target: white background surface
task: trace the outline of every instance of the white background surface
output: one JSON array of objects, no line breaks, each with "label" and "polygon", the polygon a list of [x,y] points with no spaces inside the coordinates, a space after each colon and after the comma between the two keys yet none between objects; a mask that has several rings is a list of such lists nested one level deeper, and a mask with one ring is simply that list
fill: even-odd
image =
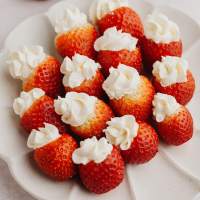
[{"label": "white background surface", "polygon": [[[0,0],[0,48],[4,47],[3,46],[3,42],[9,31],[13,29],[16,25],[28,17],[46,10],[49,6],[58,0]],[[0,160],[0,200],[33,200],[33,198],[31,197],[18,186],[13,179],[10,174],[4,161]],[[185,12],[191,16],[199,22],[200,22],[200,14],[199,10],[200,6],[200,0],[147,0],[149,1],[162,4],[167,4],[175,7]],[[85,1],[81,0],[79,1]]]}]

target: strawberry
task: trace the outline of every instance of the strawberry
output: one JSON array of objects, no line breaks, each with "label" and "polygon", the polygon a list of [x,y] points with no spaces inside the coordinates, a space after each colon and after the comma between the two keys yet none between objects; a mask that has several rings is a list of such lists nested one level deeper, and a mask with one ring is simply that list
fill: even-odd
[{"label": "strawberry", "polygon": [[174,56],[181,57],[182,53],[182,41],[175,41],[168,43],[157,43],[155,42],[151,39],[149,39],[144,36],[141,40],[141,44],[145,66],[148,71],[151,71],[153,63],[158,60],[161,60],[162,56]]},{"label": "strawberry", "polygon": [[158,133],[161,137],[167,144],[174,145],[180,145],[186,142],[192,137],[193,133],[193,120],[191,115],[187,108],[180,104],[176,101],[175,97],[174,97],[170,95],[159,93],[157,93],[154,97],[154,99],[152,103],[153,105],[153,118],[155,122],[155,124]]},{"label": "strawberry", "polygon": [[93,60],[87,57],[88,56],[81,55],[76,53],[72,58],[66,57],[63,62],[61,66],[61,71],[64,75],[63,79],[63,83],[66,92],[70,92],[72,91],[81,93],[82,92],[86,93],[90,95],[100,97],[100,99],[103,95],[103,93],[102,84],[104,80],[104,78],[100,70],[100,65]]},{"label": "strawberry", "polygon": [[112,117],[113,117],[113,113],[110,107],[105,103],[101,100],[96,97],[92,96],[90,96],[86,93],[68,92],[65,97],[66,98],[58,98],[58,99],[54,101],[54,105],[56,113],[63,116],[61,118],[63,122],[70,125],[71,130],[77,135],[81,137],[82,138],[88,138],[93,136],[100,137],[103,135],[103,130],[106,126],[106,122]]},{"label": "strawberry", "polygon": [[97,31],[93,25],[89,24],[86,25],[78,28],[74,28],[68,31],[69,32],[62,33],[58,35],[57,36],[55,40],[55,45],[57,50],[62,57],[67,57],[65,56],[71,57],[76,53],[87,56],[91,58],[95,58],[95,51],[93,46],[95,41],[98,36],[98,35]]},{"label": "strawberry", "polygon": [[180,145],[186,142],[192,138],[193,134],[193,120],[191,115],[187,108],[186,108],[183,106],[181,106],[178,111],[174,114],[172,115],[167,117],[164,121],[160,122],[155,122],[158,134],[159,134],[164,141],[165,142],[168,144],[173,145]]},{"label": "strawberry", "polygon": [[44,90],[48,96],[55,97],[61,94],[63,88],[62,85],[62,76],[60,72],[60,62],[55,58],[50,56],[46,59],[40,64],[36,67],[34,71],[23,83],[23,90],[25,91],[29,91],[34,88],[40,88]]},{"label": "strawberry", "polygon": [[95,116],[90,119],[82,125],[78,126],[70,126],[72,131],[76,134],[82,138],[88,138],[94,136],[101,137],[103,134],[103,128],[104,130],[106,126],[106,122],[110,120],[114,115],[110,107],[105,103],[101,100],[98,99],[95,109]]},{"label": "strawberry", "polygon": [[125,150],[121,150],[122,155],[125,161],[129,163],[137,164],[141,164],[149,161],[150,160],[155,156],[158,151],[158,147],[159,141],[156,131],[148,124],[144,122],[138,122],[139,126],[138,132],[137,135],[133,140],[129,149]]},{"label": "strawberry", "polygon": [[162,86],[158,80],[157,81],[155,77],[153,80],[153,84],[155,88],[156,92],[164,93],[170,95],[174,96],[176,98],[177,102],[183,105],[186,105],[191,99],[194,93],[195,87],[195,81],[191,72],[188,69],[187,74],[187,80],[186,82],[178,83],[173,84],[165,87]]},{"label": "strawberry", "polygon": [[137,72],[141,72],[142,70],[142,58],[140,48],[137,47],[135,50],[131,51],[127,50],[113,51],[107,50],[103,50],[99,51],[97,56],[97,60],[103,68],[104,73],[107,77],[109,75],[109,71],[110,67],[114,67],[117,68],[117,67],[120,63],[123,64],[133,67],[139,71]]},{"label": "strawberry", "polygon": [[82,92],[86,93],[92,96],[96,96],[96,97],[100,98],[102,97],[104,93],[102,88],[102,84],[104,80],[104,76],[102,74],[100,70],[99,69],[96,73],[95,77],[94,77],[90,80],[86,80],[82,83],[80,84],[82,85],[73,88],[67,87],[65,85],[65,91],[68,92],[74,91],[75,92],[80,92],[78,93]]},{"label": "strawberry", "polygon": [[76,173],[76,169],[74,163],[73,165],[72,156],[73,151],[77,148],[77,144],[75,140],[69,135],[67,134],[63,134],[62,136],[55,140],[41,147],[34,150],[34,159],[37,165],[42,172],[54,180],[59,181],[64,181],[72,177]]},{"label": "strawberry", "polygon": [[94,163],[96,162],[92,161],[84,165],[84,164],[79,165],[79,172],[81,180],[84,186],[90,191],[94,193],[99,194],[105,193],[113,189],[119,185],[122,181],[124,177],[124,171],[125,169],[124,162],[120,154],[119,150],[115,147],[113,147],[111,154],[109,154],[105,160],[99,163]]},{"label": "strawberry", "polygon": [[107,122],[108,127],[104,130],[107,139],[111,144],[116,146],[120,148],[122,156],[127,163],[141,164],[147,162],[153,158],[156,154],[158,150],[158,144],[159,142],[158,137],[154,129],[148,124],[144,122],[137,122],[134,116],[132,115],[125,115],[121,117],[115,117],[111,119],[111,120]]},{"label": "strawberry", "polygon": [[154,88],[150,81],[144,76],[140,76],[140,83],[138,87],[136,92],[132,95],[126,95],[118,99],[110,99],[110,104],[116,114],[119,116],[128,115],[126,114],[134,115],[136,118],[136,120],[140,120],[143,121],[147,120],[150,116],[152,112],[152,102],[155,92]]},{"label": "strawberry", "polygon": [[98,21],[97,23],[101,34],[103,34],[106,29],[116,26],[118,30],[122,30],[124,32],[130,33],[132,36],[140,39],[143,36],[144,32],[142,23],[140,18],[136,12],[130,8],[128,7],[120,7],[111,12],[108,13],[99,20]]},{"label": "strawberry", "polygon": [[60,133],[64,133],[66,131],[66,127],[64,123],[61,120],[59,115],[57,115],[54,109],[54,99],[45,95],[34,101],[32,105],[25,111],[21,117],[21,124],[28,133],[33,129],[36,129],[43,126],[44,122],[49,123],[54,125],[59,129]]}]

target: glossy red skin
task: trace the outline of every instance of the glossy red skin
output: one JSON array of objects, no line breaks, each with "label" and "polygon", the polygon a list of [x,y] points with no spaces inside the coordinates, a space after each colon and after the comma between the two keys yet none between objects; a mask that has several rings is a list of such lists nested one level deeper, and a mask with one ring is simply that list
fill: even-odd
[{"label": "glossy red skin", "polygon": [[153,86],[149,80],[144,76],[140,76],[140,83],[139,88],[137,93],[131,97],[127,95],[119,99],[110,99],[110,103],[111,107],[117,116],[121,116],[129,114],[132,115],[134,115],[137,121],[147,121],[150,116],[151,116],[152,112],[152,101],[154,97],[155,91]]},{"label": "glossy red skin", "polygon": [[151,72],[152,70],[153,63],[157,61],[162,59],[162,56],[174,56],[181,57],[182,55],[183,48],[182,45],[182,40],[168,43],[155,43],[153,40],[149,39],[148,39],[144,36],[141,40],[141,44],[143,56],[143,60],[145,64],[145,67],[147,71]]},{"label": "glossy red skin", "polygon": [[140,39],[144,35],[144,31],[142,22],[138,14],[132,9],[128,7],[120,7],[102,17],[97,23],[99,28],[100,33],[103,34],[105,30],[111,27],[113,27],[115,26],[118,30],[122,30],[124,32],[130,33],[132,36]]},{"label": "glossy red skin", "polygon": [[81,164],[80,166],[79,164],[79,172],[81,180],[83,184],[89,191],[94,193],[99,194],[105,193],[117,187],[122,181],[124,177],[125,167],[125,165],[123,159],[120,154],[120,151],[115,147],[114,146],[112,152],[110,155],[109,154],[105,160],[98,164],[92,161],[85,165]]},{"label": "glossy red skin", "polygon": [[98,36],[98,33],[94,26],[90,24],[87,25],[82,27],[81,27],[73,29],[72,30],[62,34],[58,35],[55,40],[55,45],[58,52],[63,58],[67,56],[71,58],[73,57],[75,53],[79,53],[79,54],[87,56],[93,59],[96,57],[96,53],[94,49],[94,43]]},{"label": "glossy red skin", "polygon": [[164,121],[160,122],[155,122],[157,129],[158,134],[160,135],[164,142],[170,145],[174,145],[177,146],[183,144],[192,138],[193,134],[193,120],[191,115],[187,108],[186,108],[183,106],[182,106],[179,111],[179,112],[171,116],[167,117]]},{"label": "glossy red skin", "polygon": [[113,112],[109,106],[101,100],[98,100],[96,104],[95,113],[95,117],[92,118],[87,121],[87,122],[80,126],[75,127],[73,126],[70,127],[72,131],[80,137],[86,139],[84,138],[89,138],[93,136],[95,136],[98,138],[99,138],[105,135],[104,134],[103,131],[107,126],[106,122],[110,120],[114,116]]},{"label": "glossy red skin", "polygon": [[42,96],[41,98],[37,99],[29,109],[25,112],[21,118],[21,123],[22,127],[26,130],[28,134],[30,133],[32,129],[37,129],[44,126],[44,123],[49,123],[54,125],[58,128],[60,133],[64,133],[66,131],[66,127],[64,123],[61,120],[60,116],[57,114],[56,113],[54,109],[54,99],[50,97],[46,96]]},{"label": "glossy red skin", "polygon": [[103,69],[105,76],[108,76],[110,67],[112,67],[117,68],[120,63],[135,68],[139,72],[143,71],[142,70],[142,57],[140,48],[137,48],[133,51],[124,50],[118,51],[109,51],[107,50],[99,51],[97,57],[97,61],[99,62]]},{"label": "glossy red skin", "polygon": [[122,150],[121,152],[125,162],[135,164],[141,164],[145,163],[149,161],[155,156],[158,151],[159,140],[156,132],[153,127],[152,127],[148,124],[144,122],[138,122],[139,124],[139,128],[137,136],[134,138],[130,147],[128,150]]},{"label": "glossy red skin", "polygon": [[54,180],[59,181],[63,181],[67,180],[75,175],[76,171],[76,168],[72,160],[72,154],[77,147],[77,144],[75,140],[69,135],[64,133],[61,137],[54,141],[42,147],[35,150],[34,153],[34,159],[37,165],[42,172]]},{"label": "glossy red skin", "polygon": [[24,82],[23,83],[23,90],[25,91],[29,91],[33,89],[34,88],[40,88],[44,90],[47,95],[53,97],[53,98],[56,97],[61,94],[63,89],[62,82],[62,77],[63,77],[60,71],[60,63],[56,58],[49,56],[46,60],[37,66],[33,74]]},{"label": "glossy red skin", "polygon": [[155,77],[153,80],[153,84],[155,88],[156,92],[158,92],[170,95],[175,97],[177,102],[183,105],[185,105],[192,99],[195,89],[195,81],[193,76],[191,72],[188,69],[187,76],[187,80],[186,82],[173,84],[169,86],[163,87],[156,79]]},{"label": "glossy red skin", "polygon": [[103,98],[102,97],[104,94],[104,92],[102,88],[102,85],[104,81],[104,77],[102,73],[98,70],[95,75],[91,80],[86,80],[82,83],[80,84],[82,85],[73,88],[67,87],[65,87],[65,91],[68,92],[72,92],[70,91],[76,92],[80,92],[78,93],[83,92],[89,94],[91,96],[95,96],[99,98]]}]

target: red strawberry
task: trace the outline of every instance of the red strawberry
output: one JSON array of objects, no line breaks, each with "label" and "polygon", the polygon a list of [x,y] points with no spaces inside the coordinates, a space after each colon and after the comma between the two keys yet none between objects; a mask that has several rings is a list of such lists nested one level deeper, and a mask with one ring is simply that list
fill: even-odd
[{"label": "red strawberry", "polygon": [[87,56],[91,58],[95,58],[95,51],[93,46],[95,41],[98,36],[98,35],[97,31],[93,25],[89,24],[86,25],[86,26],[75,28],[65,33],[61,34],[58,35],[55,40],[55,45],[57,50],[62,57],[67,57],[65,56],[71,57],[76,53]]},{"label": "red strawberry", "polygon": [[150,116],[152,112],[152,102],[155,92],[154,88],[150,81],[144,76],[140,76],[140,82],[139,87],[134,95],[126,95],[122,97],[119,99],[110,99],[110,104],[116,114],[119,116],[128,115],[126,114],[134,115],[136,118],[136,120],[140,120],[144,121],[148,119]]},{"label": "red strawberry", "polygon": [[177,42],[163,43],[156,43],[152,40],[147,38],[144,36],[141,41],[141,44],[143,53],[143,57],[145,64],[146,69],[149,71],[153,70],[152,69],[152,66],[155,61],[161,60],[162,56],[174,56],[181,57],[182,53],[182,44],[181,40]]},{"label": "red strawberry", "polygon": [[178,111],[178,112],[164,119],[164,121],[160,122],[155,122],[157,129],[158,133],[167,144],[174,145],[180,145],[186,142],[192,138],[193,132],[193,120],[191,115],[189,111],[183,106],[181,106]]},{"label": "red strawberry", "polygon": [[109,68],[112,67],[118,68],[117,67],[120,63],[123,64],[133,67],[139,71],[137,72],[141,72],[142,68],[142,58],[140,48],[137,48],[133,51],[126,50],[116,51],[111,51],[107,50],[99,51],[98,53],[97,60],[103,68],[103,70],[106,76],[110,75],[109,74]]},{"label": "red strawberry", "polygon": [[95,115],[85,123],[83,125],[77,126],[71,126],[71,130],[82,138],[88,138],[93,136],[100,137],[103,135],[103,129],[105,129],[107,125],[106,126],[106,122],[110,120],[114,115],[110,107],[105,103],[101,100],[98,100],[96,104]]},{"label": "red strawberry", "polygon": [[70,92],[74,91],[75,92],[80,92],[78,93],[82,92],[86,93],[92,96],[96,96],[96,97],[100,98],[102,97],[104,93],[102,88],[102,84],[104,81],[104,77],[100,71],[98,69],[95,76],[96,77],[94,77],[90,80],[86,80],[79,86],[73,88],[67,87],[65,85],[65,90],[66,92]]},{"label": "red strawberry", "polygon": [[100,70],[99,71],[100,66],[99,63],[97,63],[93,60],[87,57],[76,53],[72,58],[66,57],[63,62],[61,66],[61,71],[64,75],[63,79],[63,83],[66,92],[87,93],[88,95],[95,96],[101,98],[102,98],[103,94],[102,84],[104,80],[104,78]]},{"label": "red strawberry", "polygon": [[35,149],[34,154],[34,159],[37,165],[43,173],[55,180],[60,181],[64,181],[70,178],[75,174],[76,170],[75,166],[73,163],[72,158],[72,154],[77,147],[77,143],[76,142],[71,136],[67,134],[64,134],[56,140],[42,147]]},{"label": "red strawberry", "polygon": [[32,75],[27,78],[23,83],[23,90],[25,91],[29,91],[33,89],[34,88],[39,88],[43,89],[46,93],[48,95],[52,97],[55,97],[61,94],[63,88],[62,85],[62,75],[60,72],[60,63],[56,58],[49,56],[47,59],[37,66],[35,70]]},{"label": "red strawberry", "polygon": [[61,120],[59,115],[57,115],[54,109],[54,99],[45,95],[34,101],[34,103],[26,111],[21,117],[21,124],[28,133],[33,129],[36,129],[40,127],[43,127],[44,122],[49,123],[54,125],[59,129],[60,133],[64,133],[66,131],[66,127],[64,123]]},{"label": "red strawberry", "polygon": [[178,103],[183,104],[181,105],[186,105],[191,99],[193,95],[195,88],[195,81],[191,72],[188,69],[187,76],[187,81],[182,83],[176,83],[165,87],[161,86],[160,82],[156,80],[156,78],[153,79],[153,84],[155,88],[156,92],[158,92],[170,95],[175,97]]},{"label": "red strawberry", "polygon": [[116,26],[118,30],[123,30],[121,31],[129,33],[134,37],[140,38],[143,36],[144,32],[142,23],[140,18],[136,12],[130,8],[128,7],[120,7],[102,17],[98,22],[98,26],[101,34],[108,28]]},{"label": "red strawberry", "polygon": [[123,157],[126,162],[136,164],[141,164],[147,162],[153,158],[156,154],[158,152],[158,148],[159,140],[156,131],[148,124],[144,122],[139,122],[139,129],[136,137],[134,138],[130,147],[128,150],[122,150],[121,152]]},{"label": "red strawberry", "polygon": [[100,163],[96,163],[93,161],[90,162],[85,165],[81,164],[80,166],[79,164],[79,172],[81,180],[84,185],[88,190],[97,194],[100,194],[105,193],[113,189],[119,185],[122,181],[124,177],[124,172],[125,168],[123,159],[122,158],[118,149],[114,147],[113,148],[112,153],[108,155],[106,159]]}]

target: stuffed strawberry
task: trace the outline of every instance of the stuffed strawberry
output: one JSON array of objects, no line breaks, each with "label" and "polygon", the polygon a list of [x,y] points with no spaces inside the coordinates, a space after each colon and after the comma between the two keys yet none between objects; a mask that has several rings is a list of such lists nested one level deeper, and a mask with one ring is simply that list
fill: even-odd
[{"label": "stuffed strawberry", "polygon": [[62,76],[60,72],[60,62],[55,58],[46,54],[41,46],[31,46],[27,47],[23,47],[16,51],[10,52],[8,58],[7,62],[9,67],[10,73],[13,78],[22,80],[22,86],[24,91],[29,91],[34,88],[39,88],[43,89],[46,93],[48,95],[52,97],[55,97],[61,94],[62,90]]},{"label": "stuffed strawberry", "polygon": [[110,75],[109,74],[109,69],[110,67],[114,67],[116,68],[120,63],[123,64],[133,67],[139,71],[139,73],[142,69],[142,58],[140,49],[137,45],[138,39],[137,39],[133,37],[128,33],[122,33],[122,31],[121,30],[117,30],[116,27],[114,27],[107,29],[104,33],[104,35],[99,38],[95,41],[94,46],[95,50],[98,51],[97,61],[98,61],[103,68],[103,70],[106,76]]},{"label": "stuffed strawberry", "polygon": [[65,97],[66,98],[58,98],[54,103],[56,113],[63,116],[61,118],[64,123],[68,124],[73,132],[82,138],[86,138],[94,136],[101,137],[103,134],[103,130],[106,126],[106,122],[110,120],[113,115],[113,113],[109,106],[106,104],[101,100],[93,96],[89,96],[87,93],[68,92]]},{"label": "stuffed strawberry", "polygon": [[168,19],[167,16],[166,16],[161,13],[155,12],[150,15],[147,18],[144,25],[145,35],[142,40],[141,42],[143,53],[144,60],[146,69],[150,71],[152,70],[152,66],[155,61],[161,60],[162,56],[176,56],[181,57],[182,53],[182,42],[180,36],[180,31],[178,26],[173,22]]},{"label": "stuffed strawberry", "polygon": [[191,115],[187,108],[179,104],[173,96],[168,95],[160,93],[157,93],[154,98],[153,103],[154,108],[153,109],[153,113],[155,121],[155,123],[158,133],[167,144],[174,145],[180,145],[186,142],[192,138],[193,132],[193,120]]},{"label": "stuffed strawberry", "polygon": [[122,30],[124,32],[130,33],[133,37],[140,38],[142,37],[144,32],[142,23],[140,18],[138,14],[128,5],[128,1],[126,0],[94,0],[90,8],[90,18],[93,23],[98,25],[99,30],[101,34],[108,28],[116,26],[118,30]]},{"label": "stuffed strawberry", "polygon": [[62,57],[66,57],[67,56],[71,58],[76,53],[87,56],[91,58],[95,58],[95,53],[93,45],[98,35],[98,33],[95,27],[87,21],[87,16],[78,9],[78,8],[70,6],[67,6],[56,12],[56,13],[60,13],[56,15],[49,15],[49,18],[52,24],[57,35],[55,39],[55,45],[58,52]]},{"label": "stuffed strawberry", "polygon": [[103,84],[103,88],[109,97],[110,99],[110,104],[114,111],[118,116],[122,116],[128,114],[136,116],[136,120],[140,120],[144,121],[148,119],[152,112],[152,101],[155,93],[154,88],[149,80],[144,76],[140,76],[135,69],[125,65],[120,64],[117,69],[113,68],[110,69],[110,74]]},{"label": "stuffed strawberry", "polygon": [[60,135],[58,130],[55,126],[51,124],[45,123],[45,127],[41,128],[37,130],[32,130],[27,142],[27,146],[30,148],[34,149],[34,159],[37,165],[42,172],[54,180],[59,181],[63,181],[67,180],[72,177],[75,173],[76,172],[76,168],[72,160],[72,154],[77,147],[77,143],[76,142],[69,134],[62,132],[62,135]]},{"label": "stuffed strawberry", "polygon": [[121,149],[121,153],[125,161],[129,163],[137,164],[141,164],[147,162],[153,158],[156,154],[158,150],[158,146],[159,142],[158,137],[154,129],[148,124],[144,122],[136,122],[135,117],[131,115],[123,115],[125,116],[112,118],[108,123],[107,121],[108,127],[104,130],[107,140],[112,144],[119,147]]},{"label": "stuffed strawberry", "polygon": [[157,92],[168,94],[175,97],[178,103],[182,104],[183,105],[187,104],[191,99],[194,93],[195,87],[195,81],[191,72],[188,68],[188,64],[186,60],[182,58],[178,57],[177,57],[165,56],[167,57],[162,57],[162,61],[156,61],[153,66],[153,70],[152,73],[154,77],[153,82],[154,87]]},{"label": "stuffed strawberry", "polygon": [[21,92],[20,96],[14,100],[13,107],[15,113],[20,116],[20,121],[23,128],[24,128],[29,134],[32,129],[36,129],[43,126],[44,122],[50,123],[54,125],[59,129],[60,133],[64,133],[66,131],[66,127],[64,123],[61,120],[59,115],[55,113],[54,106],[54,99],[46,95],[44,91],[38,88],[35,88],[28,92]]},{"label": "stuffed strawberry", "polygon": [[75,150],[72,156],[73,162],[78,165],[80,177],[83,184],[88,190],[94,193],[99,194],[105,193],[117,187],[122,181],[124,177],[125,165],[123,160],[118,149],[110,144],[108,142],[104,137],[99,140],[96,139],[96,137],[93,137],[80,142],[80,148]]},{"label": "stuffed strawberry", "polygon": [[68,57],[65,58],[61,66],[61,71],[64,75],[63,82],[66,92],[74,91],[75,92],[83,92],[88,94],[92,96],[96,96],[101,98],[103,96],[103,92],[102,85],[104,78],[100,70],[100,65],[93,60],[85,56],[79,54],[75,54],[71,59]]}]

